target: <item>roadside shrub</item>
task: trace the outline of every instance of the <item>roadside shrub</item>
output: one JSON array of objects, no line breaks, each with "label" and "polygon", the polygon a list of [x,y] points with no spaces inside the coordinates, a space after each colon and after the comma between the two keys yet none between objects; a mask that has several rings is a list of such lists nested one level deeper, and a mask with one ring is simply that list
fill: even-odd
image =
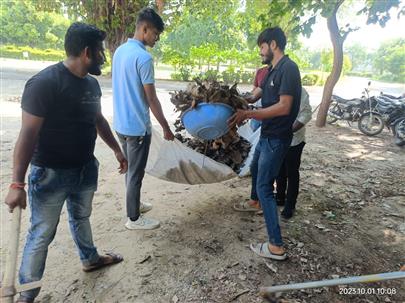
[{"label": "roadside shrub", "polygon": [[212,81],[218,81],[220,76],[218,71],[209,69],[205,72],[200,74],[200,78],[201,80]]},{"label": "roadside shrub", "polygon": [[173,72],[175,73],[171,73],[170,76],[171,79],[177,81],[181,81],[181,74],[178,72]]},{"label": "roadside shrub", "polygon": [[363,72],[351,71],[347,73],[347,75],[352,76],[354,76],[366,78],[371,78],[373,77],[373,73],[369,72]]},{"label": "roadside shrub", "polygon": [[[62,61],[65,57],[65,52],[61,50],[49,49],[42,49],[32,48],[28,46],[23,46],[25,47],[20,46],[10,45],[2,45],[0,48],[0,56],[4,58],[25,59],[33,60],[52,61]],[[23,54],[24,52],[28,53],[28,58],[25,58]]]},{"label": "roadside shrub", "polygon": [[326,79],[326,77],[322,78],[319,78],[319,79],[315,85],[320,86],[324,86],[326,82],[327,77]]},{"label": "roadside shrub", "polygon": [[190,81],[192,75],[191,70],[191,68],[186,66],[181,66],[178,71],[171,74],[170,76],[172,80],[181,81]]},{"label": "roadside shrub", "polygon": [[224,82],[227,83],[232,83],[239,82],[240,80],[240,76],[237,72],[230,70],[224,70],[221,75]]},{"label": "roadside shrub", "polygon": [[186,67],[180,67],[177,72],[172,73],[170,76],[172,80],[181,81],[189,81],[194,78],[198,78],[204,81],[222,81],[229,84],[238,83],[252,83],[254,78],[254,72],[246,71],[236,71],[231,68],[226,70],[221,73],[216,70],[210,69],[204,72],[192,73],[191,68]]},{"label": "roadside shrub", "polygon": [[191,76],[191,68],[190,68],[183,66],[184,67],[180,67],[179,70],[180,76],[182,81],[189,81]]},{"label": "roadside shrub", "polygon": [[253,83],[253,81],[255,76],[255,72],[253,72],[245,71],[241,73],[241,82],[247,84]]},{"label": "roadside shrub", "polygon": [[246,83],[248,84],[253,82],[254,77],[255,73],[254,72],[244,71],[236,71],[232,68],[230,68],[222,72],[221,77],[222,75],[222,80],[226,83]]},{"label": "roadside shrub", "polygon": [[307,86],[313,86],[317,84],[319,79],[319,75],[315,74],[306,74],[302,79],[302,85]]},{"label": "roadside shrub", "polygon": [[404,73],[402,73],[399,75],[394,75],[390,73],[385,73],[381,75],[375,75],[374,78],[378,80],[389,82],[393,82],[402,83],[404,82]]}]

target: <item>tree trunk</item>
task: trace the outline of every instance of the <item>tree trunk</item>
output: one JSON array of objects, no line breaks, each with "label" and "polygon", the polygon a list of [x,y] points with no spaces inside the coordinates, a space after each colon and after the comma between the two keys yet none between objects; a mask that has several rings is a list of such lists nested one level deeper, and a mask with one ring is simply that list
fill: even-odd
[{"label": "tree trunk", "polygon": [[116,49],[122,44],[126,42],[129,37],[127,35],[124,30],[123,30],[119,28],[114,31],[111,32],[113,32],[112,34],[108,34],[105,41],[106,42],[106,46],[110,53],[111,58],[112,58],[114,54]]},{"label": "tree trunk", "polygon": [[326,123],[326,119],[328,110],[330,105],[332,93],[335,86],[340,77],[342,71],[343,61],[343,43],[347,35],[347,33],[343,36],[340,35],[339,28],[337,22],[336,14],[338,9],[343,2],[343,0],[337,2],[335,8],[330,17],[327,18],[327,24],[333,46],[334,55],[332,71],[328,77],[324,86],[322,99],[317,116],[316,126],[320,127],[324,127]]},{"label": "tree trunk", "polygon": [[[128,38],[133,36],[135,31],[135,22],[137,15],[141,9],[147,5],[148,1],[144,0],[133,1],[119,0],[121,1],[113,0],[106,0],[104,5],[102,1],[94,7],[94,3],[99,3],[92,1],[88,2],[89,7],[93,7],[93,16],[91,21],[107,32],[106,42],[106,46],[110,53],[112,59],[116,49],[122,44],[126,42]],[[164,1],[162,0],[155,4],[163,9]]]},{"label": "tree trunk", "polygon": [[163,12],[165,1],[163,0],[156,0],[155,3],[159,14],[161,15]]},{"label": "tree trunk", "polygon": [[116,41],[110,41],[107,37],[106,42],[106,46],[110,54],[111,61],[112,59],[114,54],[116,49],[117,49],[120,44],[116,43]]}]

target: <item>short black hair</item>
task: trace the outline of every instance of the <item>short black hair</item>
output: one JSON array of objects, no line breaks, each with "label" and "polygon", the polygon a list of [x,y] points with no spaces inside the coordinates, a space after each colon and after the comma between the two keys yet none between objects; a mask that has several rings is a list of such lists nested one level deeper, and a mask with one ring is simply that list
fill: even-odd
[{"label": "short black hair", "polygon": [[164,23],[161,17],[156,13],[154,9],[150,8],[143,8],[139,13],[136,22],[137,27],[141,23],[145,22],[149,23],[151,25],[156,28],[159,32],[163,32],[164,28]]},{"label": "short black hair", "polygon": [[257,43],[259,46],[264,43],[271,43],[272,40],[274,40],[279,48],[283,51],[284,51],[287,41],[286,37],[283,31],[280,27],[271,27],[273,28],[268,28],[266,29],[258,36]]},{"label": "short black hair", "polygon": [[95,26],[79,22],[76,22],[71,24],[66,33],[64,45],[67,56],[72,56],[77,57],[88,46],[93,52],[101,42],[102,43],[106,37],[106,32],[99,29]]}]

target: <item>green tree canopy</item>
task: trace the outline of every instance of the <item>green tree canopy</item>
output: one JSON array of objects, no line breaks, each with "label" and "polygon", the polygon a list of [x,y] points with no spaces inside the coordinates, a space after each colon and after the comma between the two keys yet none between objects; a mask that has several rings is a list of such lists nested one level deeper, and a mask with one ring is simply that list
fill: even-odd
[{"label": "green tree canopy", "polygon": [[[331,73],[328,77],[325,84],[321,104],[318,113],[316,126],[324,126],[326,122],[326,117],[330,102],[333,89],[339,79],[342,71],[344,59],[343,52],[343,45],[346,38],[349,33],[358,29],[358,26],[347,23],[343,26],[339,26],[337,17],[340,8],[345,4],[350,4],[352,1],[338,0],[330,0],[326,1],[312,0],[289,0],[285,1],[271,1],[270,13],[273,13],[272,24],[280,24],[288,15],[287,23],[287,27],[291,28],[291,32],[296,33],[301,32],[308,37],[312,32],[312,27],[320,16],[327,19],[327,24],[333,47],[333,65]],[[399,7],[400,0],[364,0],[363,7],[358,10],[357,15],[367,15],[366,24],[377,23],[382,26],[391,18],[390,11],[391,7]],[[399,14],[404,14],[405,10],[403,7]]]},{"label": "green tree canopy", "polygon": [[379,48],[376,53],[374,63],[374,67],[378,74],[383,78],[391,79],[395,81],[404,82],[405,76],[405,38],[399,38],[383,43]]},{"label": "green tree canopy", "polygon": [[372,57],[370,52],[363,46],[358,43],[356,43],[346,48],[345,47],[345,51],[349,57],[352,63],[354,72],[355,71],[365,71],[370,69],[371,67],[371,63]]},{"label": "green tree canopy", "polygon": [[[242,52],[247,48],[246,40],[239,27],[237,15],[238,1],[219,1],[215,2],[215,7],[212,6],[213,2],[209,2],[206,6],[199,6],[197,2],[192,6],[183,8],[183,12],[177,19],[175,28],[162,37],[161,45],[164,45],[163,60],[167,62],[175,62],[181,65],[198,65],[200,68],[202,63],[209,64],[217,64],[233,58],[238,58],[237,53]],[[231,49],[235,54],[229,53]]]},{"label": "green tree canopy", "polygon": [[[333,51],[329,49],[330,50],[323,50],[321,53],[321,57],[322,71],[329,72],[331,72],[333,67]],[[345,54],[343,57],[343,62],[342,73],[345,74],[350,71],[352,70],[352,63],[349,56]]]},{"label": "green tree canopy", "polygon": [[104,1],[84,0],[60,0],[56,1],[42,0],[31,0],[39,10],[52,11],[68,15],[71,20],[78,21],[83,21],[95,25],[101,29],[105,30],[107,34],[106,45],[112,55],[116,48],[134,34],[136,18],[139,11],[144,7],[153,4],[146,0],[136,0],[118,1],[108,0]]},{"label": "green tree canopy", "polygon": [[0,28],[1,26],[0,36],[1,42],[4,44],[28,45],[32,47],[49,48],[56,48],[63,49],[64,37],[66,31],[70,23],[68,19],[59,14],[41,11],[37,11],[30,1],[17,0],[15,1],[8,1],[6,5],[2,4],[0,10]]}]

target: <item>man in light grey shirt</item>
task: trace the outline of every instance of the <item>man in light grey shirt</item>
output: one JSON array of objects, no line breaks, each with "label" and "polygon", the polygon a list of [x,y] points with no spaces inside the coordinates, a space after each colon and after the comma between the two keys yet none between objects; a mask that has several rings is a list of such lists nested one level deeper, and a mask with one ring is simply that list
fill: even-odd
[{"label": "man in light grey shirt", "polygon": [[299,171],[302,152],[305,145],[305,125],[312,119],[312,110],[309,101],[309,96],[306,90],[302,88],[300,108],[297,118],[293,125],[293,129],[294,135],[289,149],[280,170],[279,175],[276,180],[277,188],[276,200],[278,205],[284,206],[281,216],[286,219],[288,219],[292,217],[294,213],[299,189],[299,177],[300,179]]}]

